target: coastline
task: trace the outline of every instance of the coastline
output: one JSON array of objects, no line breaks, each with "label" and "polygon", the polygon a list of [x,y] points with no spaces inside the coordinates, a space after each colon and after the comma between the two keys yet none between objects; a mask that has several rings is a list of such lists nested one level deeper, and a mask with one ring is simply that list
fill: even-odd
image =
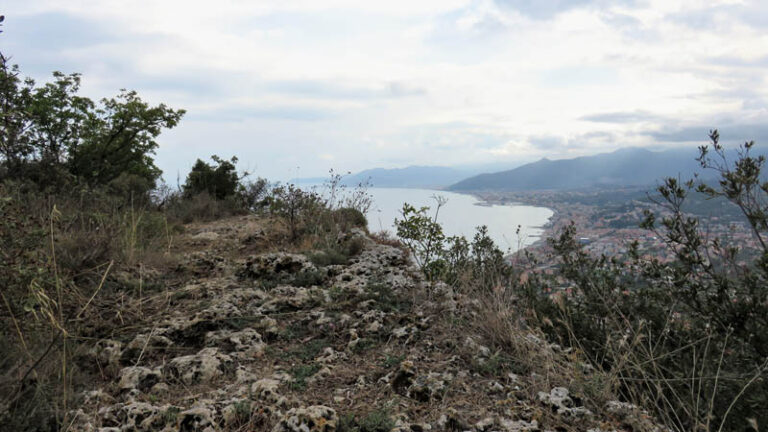
[{"label": "coastline", "polygon": [[541,233],[535,241],[506,256],[508,258],[520,251],[531,249],[535,249],[545,245],[548,238],[553,234],[562,213],[556,206],[546,206],[532,200],[520,200],[508,201],[503,198],[497,198],[495,199],[485,195],[478,191],[461,192],[455,191],[458,193],[472,196],[481,202],[476,205],[483,205],[487,206],[502,205],[506,206],[523,205],[545,208],[551,211],[553,215],[548,218],[547,222],[541,225],[528,227],[530,228],[541,229]]}]

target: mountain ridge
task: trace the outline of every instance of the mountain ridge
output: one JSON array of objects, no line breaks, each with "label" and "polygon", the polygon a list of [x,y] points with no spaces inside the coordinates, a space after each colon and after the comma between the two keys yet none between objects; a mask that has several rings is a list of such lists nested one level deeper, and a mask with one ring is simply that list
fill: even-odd
[{"label": "mountain ridge", "polygon": [[610,186],[638,186],[649,185],[665,177],[674,176],[689,177],[702,170],[694,151],[686,149],[677,149],[657,152],[639,147],[627,147],[612,152],[574,158],[553,160],[546,158],[508,170],[492,173],[485,173],[462,180],[450,186],[448,190],[456,191],[493,190],[519,191],[524,190],[562,190]]}]

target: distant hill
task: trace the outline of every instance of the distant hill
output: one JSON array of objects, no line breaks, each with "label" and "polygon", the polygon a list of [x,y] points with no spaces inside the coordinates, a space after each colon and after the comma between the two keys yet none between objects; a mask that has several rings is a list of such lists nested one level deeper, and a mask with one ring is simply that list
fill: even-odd
[{"label": "distant hill", "polygon": [[665,177],[680,175],[683,179],[691,177],[693,173],[702,171],[700,165],[695,159],[698,154],[695,149],[675,150],[656,152],[640,148],[625,148],[613,152],[570,159],[555,160],[543,159],[510,170],[474,176],[458,182],[449,187],[449,190],[460,191],[483,190],[563,190],[606,186],[640,186],[653,184]]},{"label": "distant hill", "polygon": [[[437,189],[444,188],[461,180],[479,173],[483,169],[460,168],[433,166],[408,166],[410,167],[389,169],[381,168],[368,169],[355,174],[348,175],[343,178],[343,184],[350,186],[355,186],[368,180],[372,187],[389,188],[416,188]],[[329,179],[325,178],[305,178],[292,180],[295,184],[319,184]]]},{"label": "distant hill", "polygon": [[356,174],[350,175],[344,179],[347,184],[354,185],[369,180],[373,187],[380,187],[391,188],[395,187],[410,188],[441,188],[455,183],[476,173],[469,173],[463,170],[449,167],[427,166],[412,166],[408,167],[393,169],[376,168],[362,171]]}]

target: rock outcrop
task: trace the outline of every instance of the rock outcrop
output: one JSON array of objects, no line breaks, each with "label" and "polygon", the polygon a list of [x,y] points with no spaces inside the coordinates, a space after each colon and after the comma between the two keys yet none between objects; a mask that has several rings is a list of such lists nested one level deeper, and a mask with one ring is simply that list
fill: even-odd
[{"label": "rock outcrop", "polygon": [[[119,341],[102,339],[83,358],[103,372],[103,382],[83,393],[69,431],[208,431],[271,430],[275,432],[342,432],[351,430],[421,432],[442,430],[487,432],[496,431],[585,430],[609,427],[618,430],[652,430],[648,417],[634,406],[616,402],[601,410],[608,417],[600,417],[564,383],[547,387],[543,378],[519,365],[525,361],[506,358],[467,325],[461,324],[476,319],[478,301],[446,285],[427,286],[400,248],[374,242],[359,231],[349,234],[362,240],[363,250],[344,265],[316,265],[307,254],[255,250],[270,235],[249,217],[194,229],[181,243],[193,249],[182,258],[178,271],[187,280],[167,296],[170,308]],[[558,352],[543,340],[527,342],[555,356]]]}]

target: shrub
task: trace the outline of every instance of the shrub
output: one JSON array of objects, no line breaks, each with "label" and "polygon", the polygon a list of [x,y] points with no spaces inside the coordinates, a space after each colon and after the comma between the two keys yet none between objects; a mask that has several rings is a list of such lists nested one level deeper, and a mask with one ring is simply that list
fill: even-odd
[{"label": "shrub", "polygon": [[403,205],[401,212],[402,219],[396,219],[395,224],[398,236],[408,249],[427,280],[436,281],[444,269],[444,262],[440,259],[445,239],[441,226],[437,221],[441,207],[445,204],[446,200],[441,197],[435,197],[437,205],[433,218],[428,216],[429,207],[416,208],[407,203]]},{"label": "shrub", "polygon": [[186,179],[183,189],[185,197],[190,197],[199,195],[205,193],[219,200],[234,196],[238,191],[240,184],[240,178],[237,173],[236,168],[237,158],[234,157],[229,160],[224,160],[214,154],[211,158],[214,162],[215,166],[198,159],[192,168]]},{"label": "shrub", "polygon": [[[701,147],[699,160],[704,168],[715,168],[721,176],[718,187],[670,178],[659,187],[656,202],[665,213],[660,219],[655,213],[647,212],[643,227],[651,230],[667,244],[674,258],[670,263],[643,257],[635,243],[627,260],[604,256],[594,257],[582,250],[577,240],[575,225],[567,226],[550,243],[560,261],[560,281],[538,279],[539,284],[526,292],[527,300],[539,317],[551,323],[551,334],[562,342],[582,349],[594,365],[607,373],[613,386],[627,398],[652,409],[666,424],[678,430],[742,429],[748,427],[747,418],[762,424],[768,422],[768,413],[763,408],[768,402],[768,293],[767,249],[761,240],[766,230],[768,184],[760,181],[764,158],[748,155],[753,143],[744,144],[734,165],[728,165],[715,130],[710,136],[713,149],[719,160],[712,160],[707,146]],[[684,213],[683,206],[689,193],[694,189],[714,197],[726,197],[741,209],[761,247],[750,264],[739,264],[736,258],[741,248],[722,239],[707,238],[697,220]],[[567,288],[554,303],[541,291],[558,284]]]},{"label": "shrub", "polygon": [[339,432],[388,432],[395,428],[395,422],[392,418],[391,413],[386,409],[374,410],[361,418],[352,414],[343,415],[340,419],[338,428]]},{"label": "shrub", "polygon": [[354,208],[345,207],[334,210],[331,212],[331,216],[335,223],[339,226],[342,231],[347,231],[351,228],[358,228],[367,229],[367,220],[365,216],[361,211]]}]

